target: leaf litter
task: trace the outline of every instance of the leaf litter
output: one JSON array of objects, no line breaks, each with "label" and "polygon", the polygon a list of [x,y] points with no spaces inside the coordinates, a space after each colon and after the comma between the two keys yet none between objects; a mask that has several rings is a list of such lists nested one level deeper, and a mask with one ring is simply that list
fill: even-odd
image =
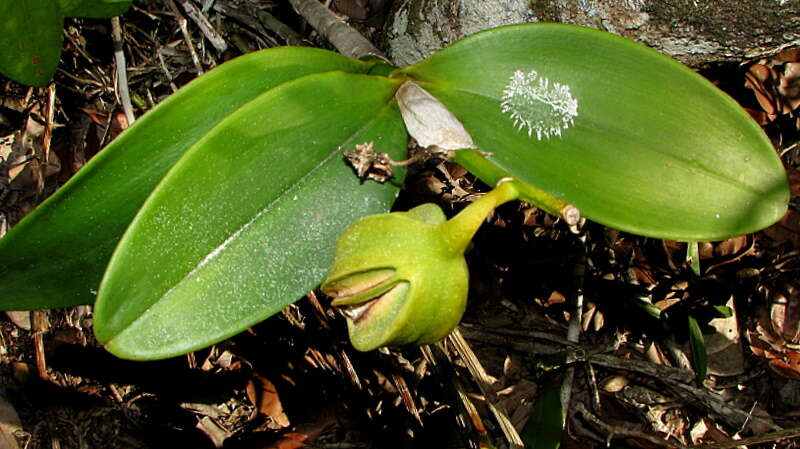
[{"label": "leaf litter", "polygon": [[[796,447],[800,404],[800,265],[799,164],[800,51],[794,48],[726,72],[722,85],[740,83],[731,93],[767,131],[788,170],[793,193],[789,214],[775,226],[753,235],[699,245],[701,275],[694,275],[686,262],[687,244],[647,239],[588,223],[582,245],[560,220],[522,203],[499,208],[477,236],[468,256],[472,275],[470,305],[460,330],[468,347],[450,341],[420,349],[356,352],[348,344],[343,318],[312,293],[274,318],[214,347],[167,361],[139,363],[117,360],[103,351],[91,335],[91,307],[42,312],[50,325],[26,325],[23,315],[0,321],[2,383],[9,415],[19,414],[20,427],[10,418],[2,436],[13,435],[20,447],[273,447],[506,447],[536,421],[532,409],[547,386],[560,385],[569,366],[576,371],[560,444],[586,448],[609,443],[645,448],[708,445],[718,447],[777,442],[778,447]],[[14,225],[126,127],[114,89],[108,22],[76,19],[67,22],[65,51],[53,93],[4,82],[1,108],[0,231]],[[207,20],[201,26],[195,9],[168,9],[155,2],[140,2],[122,20],[134,110],[140,115],[198,74],[238,54],[283,43],[289,27],[273,30],[260,13],[296,21],[278,2],[219,0],[200,12]],[[436,158],[420,158],[414,161],[398,210],[433,200],[452,214],[487,188],[455,164]],[[699,323],[707,352],[709,375],[697,385],[686,322],[689,315]],[[366,17],[378,2],[337,2],[353,17]],[[566,340],[568,322],[578,312],[582,332],[578,343]],[[221,53],[208,38],[220,35],[232,45]],[[188,17],[188,41],[177,26],[176,13]],[[571,306],[577,290],[584,292],[584,308],[576,313]],[[326,46],[318,35],[306,32],[306,42]],[[375,33],[368,23],[352,21],[367,34]],[[585,269],[582,285],[576,275],[576,265]]]}]

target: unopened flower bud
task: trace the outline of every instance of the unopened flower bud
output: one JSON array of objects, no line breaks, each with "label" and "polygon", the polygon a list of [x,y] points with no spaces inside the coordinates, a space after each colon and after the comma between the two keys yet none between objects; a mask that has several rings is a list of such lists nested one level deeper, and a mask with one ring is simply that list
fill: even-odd
[{"label": "unopened flower bud", "polygon": [[356,349],[366,351],[388,345],[427,344],[435,342],[447,335],[459,322],[464,312],[468,290],[468,271],[464,256],[467,245],[488,214],[498,205],[516,198],[518,194],[513,182],[500,181],[497,188],[468,206],[451,220],[447,220],[439,207],[433,204],[424,204],[408,211],[367,216],[353,223],[341,236],[336,248],[334,264],[321,288],[322,292],[334,298],[332,305],[340,308],[347,317],[351,342]]}]

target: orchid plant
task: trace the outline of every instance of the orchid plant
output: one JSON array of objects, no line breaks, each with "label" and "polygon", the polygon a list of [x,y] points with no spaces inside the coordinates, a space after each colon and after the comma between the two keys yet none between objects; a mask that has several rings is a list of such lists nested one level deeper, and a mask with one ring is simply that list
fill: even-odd
[{"label": "orchid plant", "polygon": [[[348,316],[353,344],[364,351],[388,344],[425,344],[442,337],[458,322],[465,306],[467,274],[462,252],[490,209],[513,198],[528,201],[554,214],[573,216],[576,210],[589,219],[631,233],[683,241],[716,240],[755,231],[776,222],[786,211],[789,193],[785,172],[766,135],[733,100],[683,65],[637,43],[600,31],[561,24],[522,24],[484,31],[457,42],[416,65],[399,69],[381,60],[355,60],[321,49],[285,47],[259,51],[228,62],[192,82],[144,116],[108,146],[63,187],[0,240],[0,305],[6,309],[30,309],[95,303],[95,335],[114,355],[135,359],[165,358],[208,346],[266,319],[319,285]],[[402,166],[383,182],[358,178],[342,153],[366,145],[392,161],[404,160],[409,137],[458,163],[491,186],[510,178],[450,221],[433,205],[388,214],[403,182]]]}]

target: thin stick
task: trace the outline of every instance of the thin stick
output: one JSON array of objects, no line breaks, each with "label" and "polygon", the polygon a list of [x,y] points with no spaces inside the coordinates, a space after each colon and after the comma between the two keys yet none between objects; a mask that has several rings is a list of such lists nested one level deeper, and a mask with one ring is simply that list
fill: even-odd
[{"label": "thin stick", "polygon": [[763,443],[773,443],[783,439],[800,437],[800,427],[796,427],[779,431],[762,434],[738,440],[733,440],[725,442],[698,446],[692,446],[692,448],[705,449],[729,449]]},{"label": "thin stick", "polygon": [[37,180],[37,192],[42,193],[44,186],[44,182],[47,168],[49,167],[50,155],[54,122],[55,108],[55,84],[51,82],[48,88],[48,99],[46,109],[45,125],[41,145],[41,155],[39,176]]},{"label": "thin stick", "polygon": [[257,16],[264,26],[277,34],[286,41],[287,44],[291,46],[301,46],[306,45],[301,36],[288,26],[279,20],[274,16],[268,12],[259,10],[257,12]]},{"label": "thin stick", "polygon": [[123,49],[122,32],[119,16],[111,17],[112,31],[112,35],[114,50],[114,55],[117,77],[116,89],[125,115],[129,126],[135,122],[135,117],[131,101],[128,84],[126,62]]},{"label": "thin stick", "polygon": [[192,19],[212,45],[221,53],[227,50],[227,44],[224,39],[208,20],[200,9],[199,9],[193,3],[186,0],[179,0],[187,15]]},{"label": "thin stick", "polygon": [[609,446],[612,439],[616,437],[631,437],[645,440],[655,445],[663,447],[677,447],[683,449],[687,448],[679,443],[665,440],[641,431],[629,429],[618,426],[614,426],[604,422],[598,417],[589,411],[582,403],[578,402],[575,406],[575,412],[579,413],[587,420],[603,430],[607,434],[606,439],[606,445]]},{"label": "thin stick", "polygon": [[199,60],[199,58],[194,48],[190,33],[189,33],[186,20],[180,12],[173,0],[164,0],[173,13],[178,23],[190,53],[193,62],[197,71],[198,75],[202,75],[204,72]]},{"label": "thin stick", "polygon": [[[575,285],[574,306],[567,333],[567,340],[573,343],[578,343],[580,335],[583,309],[583,287],[585,274],[586,260],[586,233],[577,238],[580,244],[579,251],[579,260],[575,262],[574,271]],[[562,409],[566,411],[569,409],[575,370],[574,365],[567,368],[562,384],[560,394]],[[564,413],[562,425],[566,423],[567,413]]]},{"label": "thin stick", "polygon": [[456,351],[465,363],[468,369],[477,383],[482,394],[486,398],[486,403],[504,434],[511,447],[524,447],[524,444],[518,432],[509,419],[508,414],[503,405],[496,401],[496,396],[491,386],[491,381],[488,374],[460,332],[457,327],[447,336],[447,340],[452,344]]},{"label": "thin stick", "polygon": [[159,60],[160,65],[166,76],[168,80],[171,89],[174,94],[178,89],[173,80],[173,78],[167,67],[163,55],[161,48],[156,52]]},{"label": "thin stick", "polygon": [[44,381],[49,381],[50,377],[47,371],[47,366],[44,347],[44,334],[49,328],[49,321],[47,316],[48,312],[47,310],[34,310],[31,314],[35,356],[37,369],[40,379]]},{"label": "thin stick", "polygon": [[386,56],[361,34],[342,21],[326,7],[315,0],[289,0],[294,9],[307,20],[309,24],[323,36],[343,55],[354,58],[362,58],[368,56],[376,56],[386,60]]}]

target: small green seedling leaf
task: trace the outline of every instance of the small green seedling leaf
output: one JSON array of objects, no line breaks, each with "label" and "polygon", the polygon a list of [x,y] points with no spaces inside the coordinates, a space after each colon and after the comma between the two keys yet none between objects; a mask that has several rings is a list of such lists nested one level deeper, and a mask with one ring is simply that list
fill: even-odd
[{"label": "small green seedling leaf", "polygon": [[[372,66],[323,50],[295,47],[283,47],[252,53],[228,62],[187,85],[145,115],[95,157],[73,178],[0,240],[0,309],[15,310],[56,307],[92,303],[107,263],[122,234],[146,198],[168,170],[185,152],[224,119],[257,96],[282,83],[314,73],[331,71],[366,72]],[[218,175],[207,182],[223,182]]]},{"label": "small green seedling leaf", "polygon": [[714,318],[729,318],[733,316],[733,310],[732,308],[725,305],[714,305],[713,308],[717,314],[718,316]]},{"label": "small green seedling leaf", "polygon": [[[255,324],[293,302],[320,283],[332,261],[336,238],[351,222],[364,215],[388,211],[399,189],[390,183],[361,182],[345,162],[341,151],[369,141],[378,150],[388,152],[391,158],[403,158],[407,136],[393,96],[400,82],[382,77],[331,72],[303,77],[265,92],[229,116],[194,145],[161,182],[131,224],[112,257],[99,292],[95,312],[95,335],[113,353],[124,358],[147,359],[168,357],[210,345]],[[394,181],[402,182],[396,173]]]},{"label": "small green seedling leaf", "polygon": [[698,242],[687,242],[687,251],[686,258],[691,268],[693,273],[697,276],[701,276],[701,266],[700,261],[699,246]]},{"label": "small green seedling leaf", "polygon": [[48,84],[56,71],[62,46],[63,21],[65,17],[107,18],[121,14],[130,6],[130,0],[3,0],[0,5],[0,73],[18,82],[34,86],[43,86]]},{"label": "small green seedling leaf", "polygon": [[475,152],[456,151],[455,160],[490,184],[509,174],[577,207],[586,217],[606,225],[637,234],[677,240],[714,240],[752,232],[774,223],[785,214],[789,196],[786,174],[768,138],[738,104],[690,69],[642,45],[606,32],[560,24],[521,24],[481,32],[456,43],[416,65],[400,70],[397,75],[408,76],[452,111],[464,125],[479,149],[492,154],[482,158],[462,157]]},{"label": "small green seedling leaf", "polygon": [[559,449],[565,417],[560,398],[560,388],[551,384],[546,384],[537,398],[534,408],[523,429],[521,435],[526,448],[533,449]]},{"label": "small green seedling leaf", "polygon": [[688,315],[688,321],[689,339],[692,352],[693,364],[696,374],[696,381],[699,386],[702,386],[707,374],[708,361],[704,337],[698,322],[693,316]]}]

